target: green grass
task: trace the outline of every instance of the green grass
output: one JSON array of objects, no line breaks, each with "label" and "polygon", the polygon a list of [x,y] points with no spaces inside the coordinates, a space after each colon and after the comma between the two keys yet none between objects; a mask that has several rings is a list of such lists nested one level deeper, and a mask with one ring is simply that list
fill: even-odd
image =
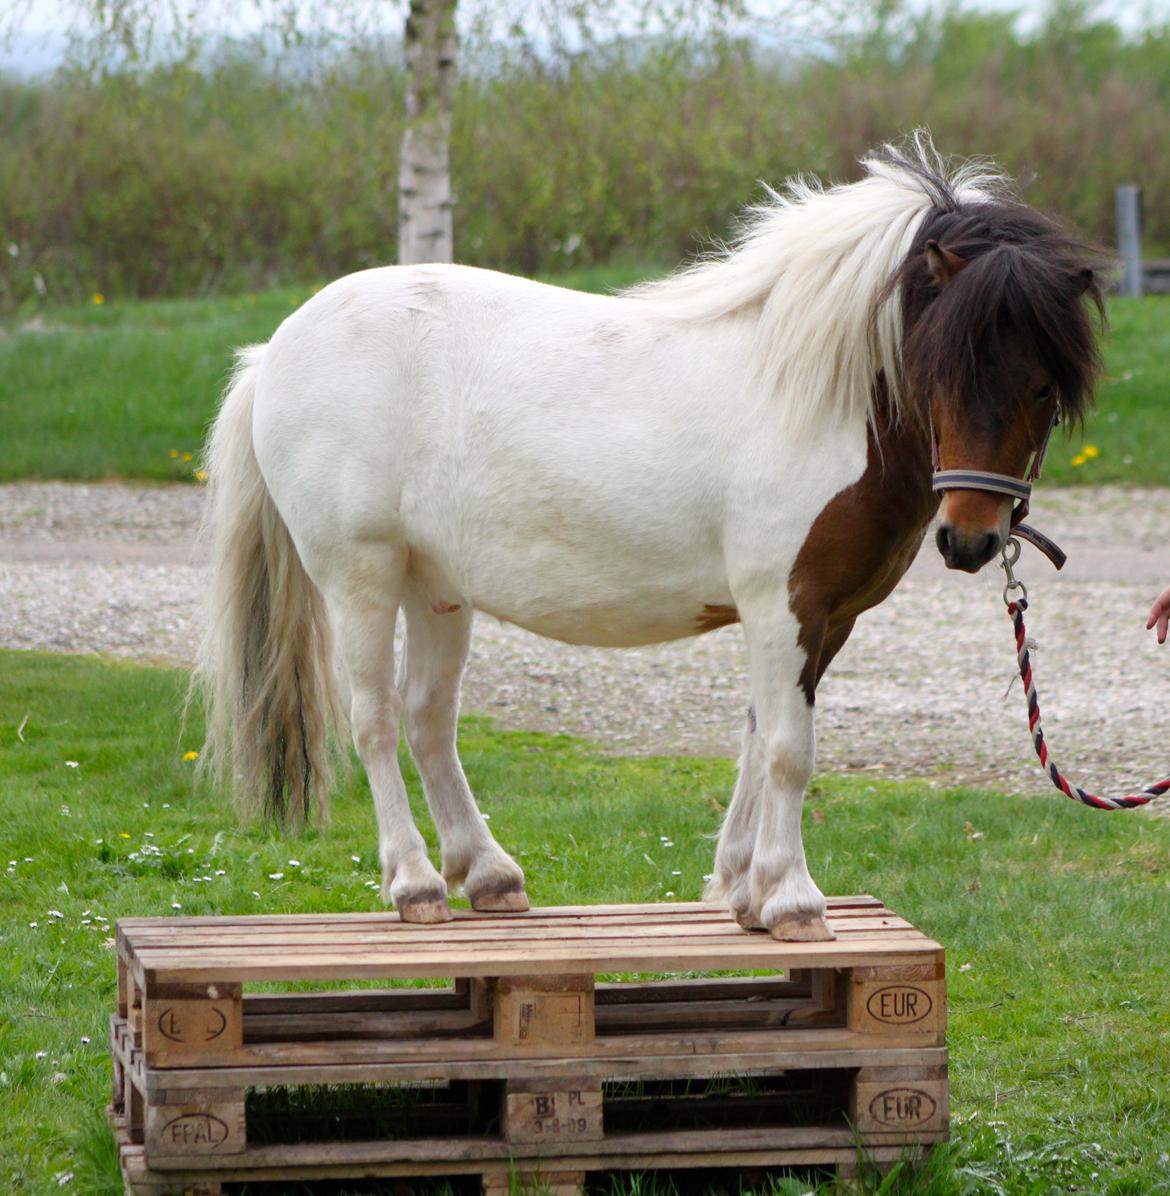
[{"label": "green grass", "polygon": [[[1136,814],[1104,815],[1046,795],[1030,799],[823,776],[811,788],[805,838],[814,873],[827,893],[874,892],[948,947],[955,1143],[933,1161],[934,1177],[904,1171],[887,1192],[1050,1194],[1081,1191],[1121,1196],[1170,1192],[1170,1023],[1166,919],[1170,856],[1170,824]],[[0,1191],[56,1192],[56,1176],[73,1172],[72,1190],[95,1196],[119,1191],[111,1141],[102,1119],[111,1074],[103,1040],[116,989],[110,926],[120,916],[268,912],[377,909],[374,819],[360,772],[336,794],[331,827],[291,838],[239,823],[224,803],[195,788],[183,752],[198,745],[197,725],[180,740],[178,712],[186,679],[173,671],[71,657],[0,653],[0,770],[4,801],[0,853]],[[710,840],[733,781],[733,764],[718,759],[608,758],[583,740],[496,730],[483,719],[467,719],[461,734],[465,766],[495,832],[523,863],[537,904],[697,898],[714,849]],[[413,770],[406,766],[412,800],[433,846]]]},{"label": "green grass", "polygon": [[[269,337],[283,318],[311,295],[311,288],[293,287],[233,298],[102,303],[47,311],[29,326],[27,318],[12,319],[0,341],[0,424],[4,429],[4,452],[0,458],[0,481],[33,478],[191,480],[203,435],[228,374],[233,348]],[[1100,389],[1099,402],[1084,431],[1055,437],[1043,479],[1049,484],[1119,482],[1137,485],[1170,485],[1170,423],[1163,411],[1163,396],[1170,387],[1170,297],[1111,303],[1112,330],[1106,345],[1107,375]],[[627,265],[577,271],[552,281],[602,292],[632,283],[648,272],[645,266]],[[1079,465],[1072,464],[1083,444],[1095,445],[1100,454]]]}]

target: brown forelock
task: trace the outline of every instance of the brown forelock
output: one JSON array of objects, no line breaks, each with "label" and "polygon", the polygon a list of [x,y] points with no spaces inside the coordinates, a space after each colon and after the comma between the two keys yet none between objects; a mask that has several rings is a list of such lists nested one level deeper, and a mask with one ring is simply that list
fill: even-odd
[{"label": "brown forelock", "polygon": [[[1056,407],[1056,396],[1038,400],[1033,396],[1048,382],[1045,372],[1027,361],[1025,351],[1016,338],[1004,338],[1004,360],[1006,373],[1013,378],[1017,402],[1002,404],[995,418],[964,427],[962,413],[950,404],[942,404],[933,424],[939,469],[986,471],[1021,479],[1026,476],[1033,454],[1040,448],[1049,429]],[[999,525],[1006,505],[1014,505],[1015,500],[998,493],[967,489],[949,490],[942,496],[944,521],[957,527],[991,529]]]},{"label": "brown forelock", "polygon": [[859,480],[836,495],[817,517],[801,549],[789,578],[789,604],[799,623],[799,643],[807,658],[799,681],[809,704],[813,704],[816,686],[833,657],[845,643],[857,615],[883,601],[912,562],[937,506],[937,498],[930,489],[930,455],[926,433],[919,425],[890,419],[881,379],[875,418],[870,428],[866,469]]},{"label": "brown forelock", "polygon": [[[980,440],[1001,437],[1036,396],[1033,385],[1049,386],[1067,422],[1079,422],[1090,404],[1100,365],[1098,334],[1104,320],[1103,300],[1096,273],[1103,258],[1067,235],[1046,217],[1018,202],[1000,201],[951,206],[930,211],[892,285],[901,288],[904,318],[902,387],[908,411],[925,422],[932,409],[937,420],[949,408],[956,422]],[[940,286],[933,277],[926,248],[930,240],[967,264]]]}]

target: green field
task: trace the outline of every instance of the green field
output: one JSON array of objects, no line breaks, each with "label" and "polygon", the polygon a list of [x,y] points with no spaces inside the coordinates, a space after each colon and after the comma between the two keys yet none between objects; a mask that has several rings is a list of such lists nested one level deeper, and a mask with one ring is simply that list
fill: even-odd
[{"label": "green field", "polygon": [[[1074,1192],[1132,1196],[1170,1193],[1170,1015],[1167,1005],[1166,900],[1170,863],[1170,821],[1095,812],[1056,798],[1020,799],[971,790],[941,791],[858,779],[819,778],[811,788],[805,831],[811,867],[827,893],[873,892],[948,947],[955,1143],[935,1158],[933,1179],[904,1170],[884,1192],[1029,1196]],[[224,801],[196,787],[184,753],[200,744],[198,724],[179,737],[185,677],[173,671],[60,656],[0,652],[0,773],[4,779],[4,815],[0,831],[0,936],[0,1191],[38,1195],[63,1189],[98,1196],[119,1192],[111,1140],[102,1116],[111,1077],[103,1038],[116,991],[111,925],[120,916],[377,909],[374,818],[361,772],[336,794],[331,827],[291,838],[239,823]],[[526,868],[535,904],[698,898],[735,769],[725,760],[607,757],[580,739],[497,731],[482,719],[463,723],[462,758],[493,829]],[[412,768],[406,772],[420,825],[434,846]]]},{"label": "green field", "polygon": [[[235,347],[268,338],[284,317],[311,294],[311,288],[289,288],[232,298],[121,303],[109,300],[10,321],[0,337],[0,425],[3,429],[0,481],[33,478],[93,479],[128,478],[155,481],[191,478],[202,437],[228,373]],[[1114,301],[1110,306],[1111,330],[1106,343],[1107,375],[1100,390],[1098,407],[1085,426],[1053,441],[1045,473],[1045,483],[1170,485],[1170,420],[1161,409],[1170,383],[1170,298],[1151,298],[1141,301]],[[591,290],[607,290],[638,280],[646,267],[608,268],[563,276],[557,281]],[[1076,465],[1086,444],[1097,451]]]}]

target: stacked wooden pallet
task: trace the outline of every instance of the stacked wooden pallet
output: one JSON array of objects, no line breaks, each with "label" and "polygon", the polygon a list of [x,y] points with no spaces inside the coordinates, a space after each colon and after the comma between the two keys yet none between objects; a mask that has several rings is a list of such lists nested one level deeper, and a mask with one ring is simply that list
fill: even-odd
[{"label": "stacked wooden pallet", "polygon": [[[115,1074],[113,1108],[128,1193],[220,1193],[227,1182],[354,1177],[478,1176],[487,1192],[530,1180],[558,1191],[578,1190],[588,1172],[643,1169],[821,1165],[856,1166],[858,1147],[879,1163],[947,1137],[944,950],[872,897],[830,899],[835,942],[790,945],[740,930],[722,909],[703,904],[549,908],[518,915],[461,914],[444,926],[416,926],[390,913],[124,920],[118,924],[118,1009],[110,1029]],[[426,982],[428,987],[342,988],[345,981]],[[280,991],[244,992],[259,981]],[[739,975],[678,978],[710,971]]]}]

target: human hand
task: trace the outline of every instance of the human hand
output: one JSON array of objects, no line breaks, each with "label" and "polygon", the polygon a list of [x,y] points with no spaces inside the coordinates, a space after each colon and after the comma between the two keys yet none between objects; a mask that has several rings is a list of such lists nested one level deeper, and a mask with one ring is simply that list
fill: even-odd
[{"label": "human hand", "polygon": [[1157,642],[1161,644],[1165,642],[1170,624],[1170,586],[1159,595],[1159,596],[1151,608],[1146,626],[1147,630],[1156,627]]}]

